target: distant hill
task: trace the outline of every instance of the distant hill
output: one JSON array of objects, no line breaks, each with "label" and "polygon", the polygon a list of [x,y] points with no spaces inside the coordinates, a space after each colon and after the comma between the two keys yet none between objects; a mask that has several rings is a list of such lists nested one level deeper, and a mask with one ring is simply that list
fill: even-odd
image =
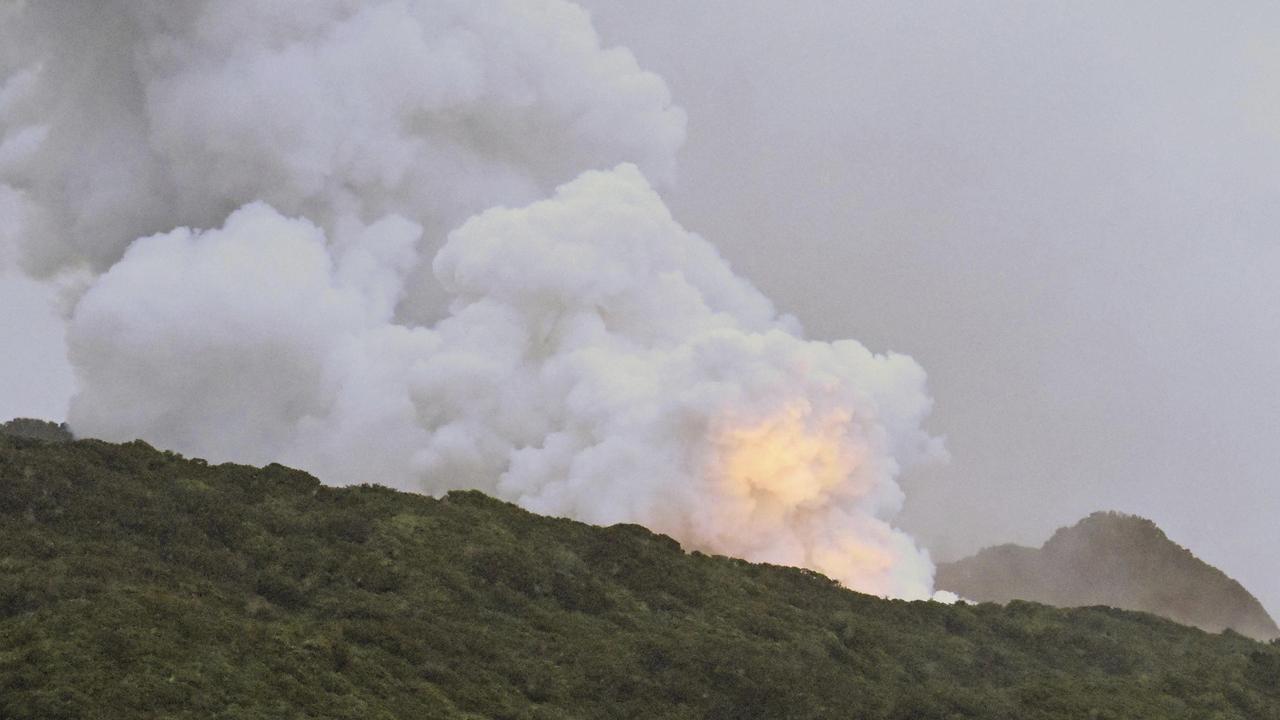
[{"label": "distant hill", "polygon": [[75,439],[65,423],[59,424],[42,420],[27,418],[16,418],[0,425],[0,435],[5,435],[51,442],[67,442]]},{"label": "distant hill", "polygon": [[1280,720],[1280,649],[1232,633],[1213,635],[1145,614],[1102,608],[1064,610],[1031,603],[957,605],[883,600],[843,589],[817,573],[684,552],[673,540],[630,524],[604,528],[532,514],[472,491],[436,499],[370,486],[336,489],[288,467],[213,466],[137,443],[50,443],[0,436],[0,718],[327,718],[678,719],[849,718],[894,720],[1123,718]]},{"label": "distant hill", "polygon": [[1015,598],[1064,607],[1103,605],[1152,613],[1216,633],[1227,628],[1259,640],[1280,637],[1280,630],[1259,602],[1242,585],[1172,541],[1149,519],[1112,512],[1095,512],[1072,527],[1059,529],[1040,549],[1011,545],[994,546],[957,562],[937,566],[936,585],[974,600],[1004,603]]}]

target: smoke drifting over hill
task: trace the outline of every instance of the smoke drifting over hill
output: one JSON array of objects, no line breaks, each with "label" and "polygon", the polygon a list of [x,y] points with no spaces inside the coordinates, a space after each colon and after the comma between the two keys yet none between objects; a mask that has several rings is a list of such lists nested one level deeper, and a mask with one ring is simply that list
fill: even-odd
[{"label": "smoke drifting over hill", "polygon": [[567,2],[258,2],[5,4],[0,115],[0,223],[21,266],[64,283],[73,302],[68,340],[80,387],[68,418],[76,434],[151,442],[215,459],[294,463],[334,483],[370,481],[430,492],[475,486],[533,509],[599,523],[637,521],[700,549],[819,569],[857,589],[914,599],[932,594],[932,564],[911,538],[889,524],[903,500],[896,478],[902,466],[943,452],[921,428],[931,406],[922,369],[907,356],[873,354],[855,341],[815,342],[729,267],[712,245],[678,225],[651,184],[669,188],[685,123],[661,79],[640,69],[628,51],[602,48],[585,13]]}]

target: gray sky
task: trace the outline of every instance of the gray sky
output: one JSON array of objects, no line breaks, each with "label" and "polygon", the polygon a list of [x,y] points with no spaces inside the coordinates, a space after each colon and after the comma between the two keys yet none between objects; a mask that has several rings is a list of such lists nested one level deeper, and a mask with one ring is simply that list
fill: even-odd
[{"label": "gray sky", "polygon": [[1233,3],[772,3],[588,0],[605,41],[630,46],[644,66],[663,74],[690,118],[680,186],[669,198],[677,217],[718,244],[735,266],[820,338],[856,337],[874,349],[906,351],[926,367],[937,404],[932,427],[949,437],[950,465],[908,474],[905,524],[944,560],[1001,540],[1040,544],[1052,530],[1096,509],[1119,509],[1152,517],[1175,539],[1246,584],[1280,616],[1280,481],[1280,290],[1276,282],[1280,194],[1280,23],[1274,3]]},{"label": "gray sky", "polygon": [[0,422],[18,416],[26,416],[61,420],[65,418],[68,400],[72,391],[71,372],[66,360],[63,326],[54,311],[54,297],[49,289],[17,275],[0,272],[0,344],[4,348],[0,356]]},{"label": "gray sky", "polygon": [[[1280,616],[1280,522],[1280,328],[1276,230],[1280,214],[1280,19],[1270,3],[883,3],[587,0],[606,43],[629,46],[644,67],[662,74],[690,118],[678,187],[665,194],[678,219],[719,246],[732,263],[818,338],[856,337],[873,349],[908,352],[928,370],[936,403],[932,429],[947,436],[952,462],[908,474],[905,525],[945,560],[997,541],[1041,542],[1055,528],[1097,509],[1119,509],[1151,517],[1175,539],[1240,580]],[[61,418],[71,388],[57,325],[38,286],[0,277],[0,414]]]}]

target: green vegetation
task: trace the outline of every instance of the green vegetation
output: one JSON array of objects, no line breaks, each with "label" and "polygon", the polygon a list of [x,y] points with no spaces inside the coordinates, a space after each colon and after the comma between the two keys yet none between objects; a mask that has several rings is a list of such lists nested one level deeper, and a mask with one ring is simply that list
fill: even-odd
[{"label": "green vegetation", "polygon": [[1280,631],[1259,601],[1239,583],[1168,538],[1156,524],[1144,518],[1112,512],[1095,512],[1072,527],[1059,529],[1039,550],[1010,544],[987,548],[972,557],[938,567],[937,585],[974,600],[1004,603],[1015,598],[1063,607],[1103,605],[1152,613],[1215,633],[1228,628],[1259,640],[1276,638]]},{"label": "green vegetation", "polygon": [[732,718],[1072,718],[1280,718],[1280,649],[1231,633],[1212,635],[1145,614],[1101,608],[1062,610],[1024,602],[952,606],[884,600],[848,591],[811,572],[682,552],[673,541],[632,525],[603,528],[534,515],[470,491],[437,500],[376,487],[328,488],[304,473],[281,467],[210,466],[137,443],[115,445],[93,441],[52,444],[0,436],[0,718]]},{"label": "green vegetation", "polygon": [[49,442],[67,442],[74,439],[66,423],[59,424],[42,420],[27,418],[16,418],[0,425],[0,435],[5,435]]}]

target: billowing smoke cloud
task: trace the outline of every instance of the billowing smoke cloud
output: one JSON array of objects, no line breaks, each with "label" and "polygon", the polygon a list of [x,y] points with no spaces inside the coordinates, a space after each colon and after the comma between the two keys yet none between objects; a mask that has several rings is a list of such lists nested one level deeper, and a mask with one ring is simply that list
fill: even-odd
[{"label": "billowing smoke cloud", "polygon": [[139,438],[217,460],[280,461],[310,469],[329,482],[377,482],[427,492],[474,486],[538,511],[600,523],[639,522],[699,549],[818,569],[858,589],[914,599],[931,595],[932,564],[911,538],[889,525],[903,500],[895,479],[903,464],[942,452],[921,427],[930,407],[923,370],[907,356],[873,354],[855,341],[815,342],[724,262],[713,246],[678,225],[645,177],[669,178],[684,124],[659,78],[641,71],[626,51],[601,49],[584,13],[564,2],[468,2],[106,3],[70,10],[50,4],[9,7],[41,42],[14,61],[0,101],[0,188],[25,266],[38,274],[88,268],[91,279],[70,320],[69,344],[81,387],[69,419],[79,433],[115,439]]},{"label": "billowing smoke cloud", "polygon": [[672,106],[663,80],[641,70],[627,50],[603,50],[585,12],[561,0],[314,1],[310,2],[116,0],[90,3],[6,3],[0,33],[0,71],[9,71],[0,94],[0,209],[8,227],[23,226],[22,262],[29,271],[44,276],[73,266],[105,271],[134,239],[183,225],[211,228],[244,203],[265,200],[284,213],[305,215],[327,226],[346,216],[374,219],[395,211],[423,225],[434,239],[486,206],[530,202],[585,169],[635,161],[652,177],[668,178],[684,133],[684,113]]}]

